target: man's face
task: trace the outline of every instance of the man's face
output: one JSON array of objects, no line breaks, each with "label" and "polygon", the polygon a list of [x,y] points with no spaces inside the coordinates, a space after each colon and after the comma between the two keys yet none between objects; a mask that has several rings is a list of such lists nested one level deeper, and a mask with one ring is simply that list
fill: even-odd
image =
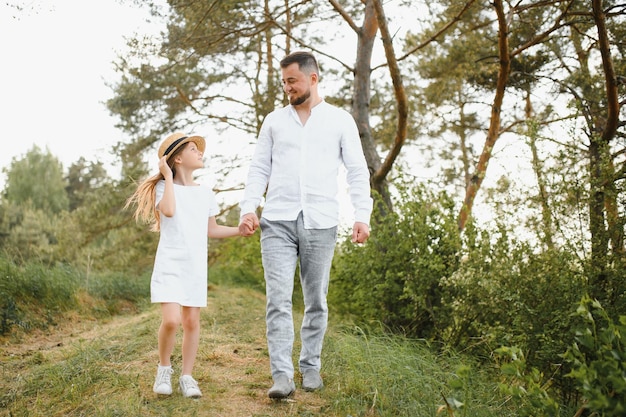
[{"label": "man's face", "polygon": [[281,69],[282,73],[282,79],[283,89],[288,96],[290,104],[294,106],[297,106],[306,102],[309,98],[311,94],[311,89],[312,75],[308,75],[302,72],[296,62],[286,67]]}]

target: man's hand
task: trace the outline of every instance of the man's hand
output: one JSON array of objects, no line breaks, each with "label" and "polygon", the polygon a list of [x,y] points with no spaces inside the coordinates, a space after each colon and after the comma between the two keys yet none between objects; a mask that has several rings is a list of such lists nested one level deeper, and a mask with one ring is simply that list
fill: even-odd
[{"label": "man's hand", "polygon": [[352,242],[355,243],[365,243],[369,237],[370,233],[369,230],[369,226],[365,223],[359,222],[355,222],[353,227]]},{"label": "man's hand", "polygon": [[256,230],[259,226],[259,219],[255,213],[248,213],[241,217],[239,225],[239,233],[241,236],[248,237],[254,234]]}]

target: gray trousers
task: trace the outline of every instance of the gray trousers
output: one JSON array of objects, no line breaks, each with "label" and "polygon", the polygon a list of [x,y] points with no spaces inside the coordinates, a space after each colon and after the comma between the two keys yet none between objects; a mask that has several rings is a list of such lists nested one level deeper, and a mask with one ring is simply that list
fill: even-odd
[{"label": "gray trousers", "polygon": [[294,371],[292,356],[294,337],[294,325],[292,311],[292,301],[295,271],[298,260],[300,267],[300,279],[303,292],[304,306],[304,315],[301,327],[301,338],[302,346],[299,359],[299,368],[302,373],[308,369],[321,370],[321,352],[328,319],[327,295],[331,265],[337,238],[337,227],[326,229],[305,229],[301,212],[295,221],[269,221],[263,218],[260,220],[262,260],[266,285],[266,331],[271,371],[273,377],[283,374],[293,379]]}]

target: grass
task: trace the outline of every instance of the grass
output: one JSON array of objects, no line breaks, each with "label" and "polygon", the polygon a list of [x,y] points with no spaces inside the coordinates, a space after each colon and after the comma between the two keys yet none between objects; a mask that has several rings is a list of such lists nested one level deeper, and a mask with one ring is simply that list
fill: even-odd
[{"label": "grass", "polygon": [[469,358],[460,356],[448,351],[440,351],[424,341],[407,339],[382,333],[369,334],[357,328],[331,332],[327,340],[325,353],[326,379],[336,384],[328,391],[334,412],[340,415],[403,416],[434,416],[440,413],[447,416],[445,409],[446,401],[452,405],[465,405],[454,412],[454,416],[497,416],[501,417],[517,415],[503,407],[503,398],[498,394],[492,370],[483,369]]},{"label": "grass", "polygon": [[62,265],[52,267],[37,263],[30,263],[23,266],[18,266],[0,256],[0,336],[10,336],[15,339],[36,330],[44,330],[51,326],[56,326],[58,318],[66,316],[68,312],[78,312],[83,316],[102,319],[126,312],[134,312],[146,305],[146,296],[149,292],[150,274],[137,277],[129,277],[122,274],[108,273],[85,275],[70,267]]},{"label": "grass", "polygon": [[[326,387],[322,392],[308,393],[299,390],[290,401],[272,402],[266,394],[271,382],[265,338],[264,296],[256,290],[217,286],[209,291],[209,307],[203,310],[200,348],[194,373],[205,396],[197,400],[186,399],[177,394],[161,399],[151,391],[157,361],[156,332],[160,320],[158,306],[150,306],[143,312],[96,320],[76,318],[47,331],[35,332],[19,342],[4,340],[0,367],[0,416],[153,416],[172,415],[225,417],[338,416],[346,417],[401,416],[450,416],[445,411],[437,413],[445,397],[452,397],[465,404],[465,408],[455,411],[454,416],[514,416],[513,412],[503,407],[506,399],[499,396],[492,373],[472,363],[469,359],[433,348],[423,341],[413,341],[364,331],[355,327],[330,326],[326,341],[322,372]],[[180,345],[177,345],[173,360],[175,371],[180,369]],[[297,345],[294,351],[294,361],[299,350]]]}]

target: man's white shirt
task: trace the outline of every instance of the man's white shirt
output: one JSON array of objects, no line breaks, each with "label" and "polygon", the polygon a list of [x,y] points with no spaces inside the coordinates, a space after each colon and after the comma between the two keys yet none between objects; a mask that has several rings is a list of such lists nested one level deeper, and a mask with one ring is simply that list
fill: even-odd
[{"label": "man's white shirt", "polygon": [[282,220],[286,221],[295,220],[302,210],[306,229],[322,229],[337,226],[339,220],[338,177],[341,164],[345,166],[350,199],[353,206],[355,221],[369,224],[373,203],[370,193],[369,173],[362,149],[357,127],[351,115],[346,111],[323,101],[311,109],[311,114],[305,125],[302,124],[294,107],[289,105],[271,112],[264,120],[249,170],[244,196],[240,203],[241,215],[253,212],[261,203],[265,193],[265,200],[262,217],[272,221]]}]

